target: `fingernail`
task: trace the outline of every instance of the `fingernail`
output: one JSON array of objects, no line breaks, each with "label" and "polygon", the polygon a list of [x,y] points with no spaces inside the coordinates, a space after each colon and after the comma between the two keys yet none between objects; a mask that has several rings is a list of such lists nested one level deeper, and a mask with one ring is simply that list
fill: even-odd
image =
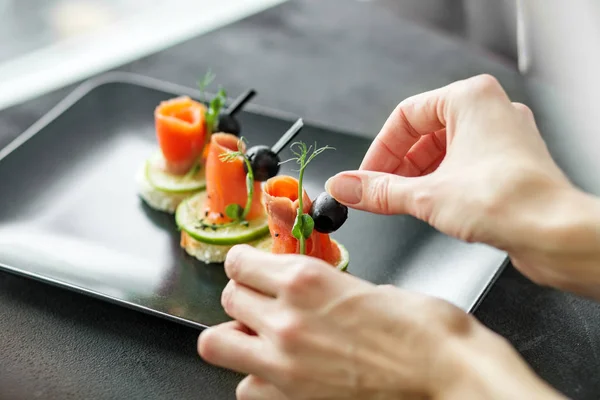
[{"label": "fingernail", "polygon": [[356,204],[360,202],[362,198],[362,183],[360,178],[349,174],[339,174],[327,180],[325,187],[326,191],[339,202],[347,204]]}]

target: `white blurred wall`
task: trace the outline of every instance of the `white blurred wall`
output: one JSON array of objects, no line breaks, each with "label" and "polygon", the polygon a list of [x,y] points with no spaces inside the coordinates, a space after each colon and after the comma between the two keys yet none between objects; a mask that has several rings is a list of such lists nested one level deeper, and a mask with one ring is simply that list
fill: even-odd
[{"label": "white blurred wall", "polygon": [[[463,37],[467,40],[503,56],[517,67],[520,53],[528,93],[542,132],[555,158],[575,183],[589,191],[600,194],[600,91],[600,0],[376,0],[402,17],[421,22]],[[517,46],[517,4],[521,7],[524,24],[524,39],[521,46]]]}]

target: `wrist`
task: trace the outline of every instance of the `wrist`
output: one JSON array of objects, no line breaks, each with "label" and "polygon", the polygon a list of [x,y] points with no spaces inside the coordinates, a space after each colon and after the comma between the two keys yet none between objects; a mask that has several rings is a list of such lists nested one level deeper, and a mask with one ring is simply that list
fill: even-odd
[{"label": "wrist", "polygon": [[454,400],[472,398],[481,398],[499,400],[521,398],[536,400],[564,399],[565,398],[537,376],[521,358],[508,342],[499,336],[477,323],[470,336],[449,342],[448,358],[450,362],[446,368],[451,368],[453,376],[444,386],[440,386],[434,394],[433,398],[437,400]]},{"label": "wrist", "polygon": [[600,297],[600,200],[572,187],[553,190],[543,201],[543,205],[523,216],[517,226],[520,230],[520,234],[515,236],[519,241],[507,249],[515,266],[537,283],[555,287],[598,298]]},{"label": "wrist", "polygon": [[[505,184],[505,189],[501,191],[501,195],[496,197],[485,213],[485,222],[488,227],[488,243],[508,252],[541,251],[547,246],[552,247],[547,241],[554,240],[553,236],[559,226],[565,226],[565,218],[569,213],[573,199],[579,192],[568,182],[551,178],[534,173],[521,172],[521,178],[510,180],[510,185]],[[541,240],[543,235],[545,241]]]},{"label": "wrist", "polygon": [[600,238],[600,201],[593,197],[575,188],[564,188],[553,191],[543,199],[543,203],[536,210],[532,210],[528,215],[523,217],[521,223],[523,236],[522,246],[515,245],[515,250],[529,250],[541,253],[589,253],[591,249],[596,249]]}]

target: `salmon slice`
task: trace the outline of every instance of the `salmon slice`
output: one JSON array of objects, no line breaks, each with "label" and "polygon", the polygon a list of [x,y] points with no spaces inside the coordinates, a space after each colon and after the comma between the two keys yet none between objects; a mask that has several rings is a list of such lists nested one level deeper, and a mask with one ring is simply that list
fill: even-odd
[{"label": "salmon slice", "polygon": [[205,122],[206,106],[186,96],[182,96],[161,102],[156,108],[154,114],[157,139],[165,161],[165,171],[179,175],[186,174],[201,154],[205,144],[207,131]]},{"label": "salmon slice", "polygon": [[[207,197],[204,216],[208,222],[220,224],[232,221],[225,214],[225,208],[230,204],[237,204],[244,209],[247,199],[246,176],[244,169],[244,161],[241,156],[231,161],[221,160],[221,155],[238,151],[238,137],[234,135],[225,133],[216,133],[211,135],[211,140],[206,161],[205,171],[206,175],[206,185]],[[246,217],[249,221],[266,215],[261,199],[261,183],[255,181],[251,209]],[[242,150],[245,151],[245,145]]]},{"label": "salmon slice", "polygon": [[[273,241],[272,252],[278,254],[299,254],[299,241],[291,234],[299,206],[298,197],[298,180],[289,176],[276,176],[267,181],[264,188],[263,199],[267,214],[269,227]],[[331,241],[329,235],[320,233],[315,230],[306,241],[306,255],[321,259],[333,265],[337,265],[341,258],[341,253],[339,247]],[[303,213],[309,213],[312,203],[305,190],[303,193]]]}]

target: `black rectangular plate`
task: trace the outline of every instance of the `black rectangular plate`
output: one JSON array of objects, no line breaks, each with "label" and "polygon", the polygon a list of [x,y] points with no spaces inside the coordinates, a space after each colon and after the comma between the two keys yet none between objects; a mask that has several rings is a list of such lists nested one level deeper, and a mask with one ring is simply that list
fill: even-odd
[{"label": "black rectangular plate", "polygon": [[[198,98],[199,93],[191,89],[131,74],[112,73],[83,84],[14,142],[0,152],[0,268],[197,327],[209,326],[228,320],[220,304],[220,294],[227,281],[222,265],[205,265],[186,255],[179,245],[179,235],[172,216],[151,210],[137,196],[134,175],[147,156],[156,150],[153,110],[160,101],[183,94]],[[347,223],[332,236],[348,247],[351,257],[349,273],[377,284],[391,284],[441,297],[471,312],[505,265],[506,254],[484,245],[463,243],[443,235],[421,222],[406,216],[383,216],[351,211]],[[357,168],[370,143],[368,139],[307,125],[298,138],[309,143],[327,144],[338,149],[315,159],[306,172],[306,188],[311,198],[322,191],[326,179],[339,171]],[[294,117],[251,105],[240,117],[245,136],[251,144],[272,144],[293,123]],[[281,173],[295,175],[292,165],[283,165]]]}]

